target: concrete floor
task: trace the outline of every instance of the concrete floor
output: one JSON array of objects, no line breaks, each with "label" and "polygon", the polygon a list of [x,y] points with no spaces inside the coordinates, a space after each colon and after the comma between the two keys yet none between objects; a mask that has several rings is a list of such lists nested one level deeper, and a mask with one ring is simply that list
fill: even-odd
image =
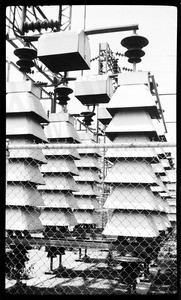
[{"label": "concrete floor", "polygon": [[[29,277],[31,278],[21,280],[22,283],[20,287],[16,284],[16,280],[6,280],[6,292],[9,294],[63,294],[85,294],[89,295],[94,294],[127,294],[127,288],[126,284],[123,284],[120,274],[121,266],[117,265],[109,269],[105,260],[108,252],[88,249],[89,262],[76,261],[79,256],[78,250],[74,251],[65,251],[65,255],[62,255],[62,264],[65,269],[62,273],[59,273],[50,275],[46,275],[45,272],[49,270],[50,264],[50,259],[46,257],[48,256],[43,247],[39,250],[29,250],[29,260],[27,264],[27,269],[30,268]],[[150,288],[151,282],[138,282],[136,288],[137,294],[146,294]],[[59,256],[53,260],[53,270],[59,267]],[[82,256],[84,256],[84,251],[82,248]]]}]

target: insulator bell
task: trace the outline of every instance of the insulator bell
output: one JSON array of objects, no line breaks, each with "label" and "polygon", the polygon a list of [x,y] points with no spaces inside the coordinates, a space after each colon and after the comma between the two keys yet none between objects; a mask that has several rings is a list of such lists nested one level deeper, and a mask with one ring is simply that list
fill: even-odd
[{"label": "insulator bell", "polygon": [[128,49],[125,53],[125,56],[129,57],[128,62],[133,63],[137,63],[141,62],[141,58],[139,57],[143,57],[145,54],[145,52],[141,49],[146,46],[147,46],[149,42],[148,41],[145,37],[137,35],[138,34],[132,34],[134,35],[124,38],[121,42],[121,44],[122,46],[127,48]]},{"label": "insulator bell", "polygon": [[54,92],[56,93],[56,100],[58,100],[58,103],[61,105],[67,105],[67,101],[68,101],[71,99],[67,96],[73,92],[73,90],[72,89],[66,86],[61,86],[56,88],[55,88]]},{"label": "insulator bell", "polygon": [[113,73],[119,73],[118,59],[113,59],[113,66],[112,67]]},{"label": "insulator bell", "polygon": [[14,50],[14,54],[19,57],[19,60],[17,61],[17,65],[20,66],[20,71],[26,73],[31,73],[31,67],[35,66],[33,61],[37,56],[37,51],[28,47],[22,47],[24,48],[19,48]]},{"label": "insulator bell", "polygon": [[87,110],[81,113],[81,117],[82,115],[84,117],[83,122],[85,125],[86,126],[90,126],[93,120],[92,117],[96,114],[94,112],[90,112],[88,108]]}]

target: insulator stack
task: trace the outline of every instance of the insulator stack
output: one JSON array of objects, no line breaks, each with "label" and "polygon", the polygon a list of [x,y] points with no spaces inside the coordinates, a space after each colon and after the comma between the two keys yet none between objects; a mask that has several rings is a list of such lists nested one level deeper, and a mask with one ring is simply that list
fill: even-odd
[{"label": "insulator stack", "polygon": [[60,22],[51,20],[49,21],[45,19],[44,21],[40,21],[34,22],[33,21],[29,23],[28,22],[24,22],[23,27],[23,32],[27,32],[32,31],[34,32],[36,30],[41,31],[41,29],[43,29],[47,30],[48,28],[55,29],[58,31],[61,25],[61,23]]},{"label": "insulator stack", "polygon": [[76,98],[84,105],[93,105],[101,103],[108,103],[113,93],[112,82],[111,78],[106,74],[107,75],[98,75],[82,76],[78,78],[75,82],[75,89],[74,93]]},{"label": "insulator stack", "polygon": [[71,99],[67,96],[73,92],[73,90],[72,89],[66,86],[62,86],[55,88],[55,90],[54,91],[56,95],[56,101],[57,101],[59,105],[67,105],[67,101],[68,101]]},{"label": "insulator stack", "polygon": [[[79,175],[74,177],[78,186],[79,192],[74,192],[74,196],[78,207],[74,210],[74,214],[77,220],[78,225],[76,225],[74,230],[75,234],[82,237],[86,235],[86,233],[92,233],[96,230],[98,223],[99,225],[100,216],[97,210],[99,209],[99,201],[98,203],[99,189],[98,184],[100,184],[100,178],[98,174],[101,168],[100,164],[98,160],[101,155],[99,149],[86,148],[86,149],[83,148],[78,150],[81,159],[76,161],[76,165],[79,171]],[[86,143],[95,143],[95,139],[92,133],[87,131],[78,131],[78,133],[82,143],[86,145]]]},{"label": "insulator stack", "polygon": [[[77,223],[77,222],[72,211],[76,204],[73,196],[73,192],[78,191],[77,185],[73,177],[78,175],[78,171],[75,164],[74,159],[79,159],[79,156],[76,150],[62,149],[45,149],[44,154],[48,161],[47,165],[41,167],[41,170],[44,175],[45,186],[37,186],[45,203],[45,207],[40,217],[45,228],[45,234],[53,237],[54,235],[63,236],[66,234],[70,235],[70,231]],[[53,113],[49,115],[50,123],[48,127],[44,129],[50,143],[58,143],[62,144],[69,143],[81,143],[73,124],[73,118],[67,113],[62,112],[60,113]]]},{"label": "insulator stack", "polygon": [[83,118],[83,122],[86,127],[91,125],[93,121],[93,116],[95,116],[95,113],[90,111],[88,108],[86,111],[81,112],[80,116],[81,116],[85,117]]},{"label": "insulator stack", "polygon": [[118,73],[119,73],[120,69],[119,71],[118,60],[119,59],[113,59],[113,64],[112,68],[113,74]]},{"label": "insulator stack", "polygon": [[19,48],[14,50],[14,54],[19,57],[19,61],[18,59],[17,64],[20,68],[18,69],[22,72],[27,73],[31,73],[31,69],[34,65],[33,59],[34,60],[37,56],[37,51],[28,47],[22,47],[24,48]]},{"label": "insulator stack", "polygon": [[19,230],[20,234],[24,233],[28,234],[32,232],[41,231],[43,227],[39,217],[39,211],[38,207],[44,205],[43,201],[40,194],[37,189],[37,185],[43,185],[45,182],[38,166],[47,163],[41,149],[21,149],[21,145],[28,145],[48,142],[42,127],[40,123],[50,123],[40,102],[41,90],[30,81],[24,81],[22,82],[8,82],[7,85],[6,110],[6,135],[9,140],[9,145],[18,144],[20,149],[11,149],[9,159],[7,178],[6,209],[6,228],[8,232],[14,232]]},{"label": "insulator stack", "polygon": [[125,56],[128,57],[128,62],[133,63],[137,63],[141,62],[141,56],[142,58],[145,54],[145,52],[141,49],[146,46],[147,46],[149,42],[148,41],[145,37],[137,35],[135,32],[134,34],[130,36],[125,38],[121,41],[121,44],[124,48],[125,46],[128,50],[125,52]]},{"label": "insulator stack", "polygon": [[[112,190],[103,207],[114,210],[103,231],[103,235],[118,237],[118,240],[129,238],[141,239],[144,248],[144,240],[150,240],[155,243],[163,232],[164,234],[169,226],[168,218],[165,212],[165,203],[159,193],[153,193],[151,186],[160,187],[161,184],[152,167],[160,162],[156,151],[152,148],[126,149],[122,148],[113,150],[109,149],[106,153],[106,157],[112,166],[108,171],[104,182],[111,186]],[[135,82],[136,72],[133,74],[119,74],[118,79],[118,87],[108,105],[107,109],[112,117],[107,127],[106,132],[107,137],[113,142],[118,142],[122,143],[127,142],[143,142],[158,141],[159,138],[151,118],[158,118],[158,110],[148,87],[148,73],[141,78],[138,73],[138,77]],[[156,242],[153,248],[159,246]]]}]

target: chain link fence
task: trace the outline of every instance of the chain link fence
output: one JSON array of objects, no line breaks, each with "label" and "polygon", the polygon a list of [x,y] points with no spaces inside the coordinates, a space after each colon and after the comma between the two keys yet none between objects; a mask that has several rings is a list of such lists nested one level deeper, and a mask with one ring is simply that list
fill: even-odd
[{"label": "chain link fence", "polygon": [[6,156],[6,235],[5,288],[7,294],[128,294],[174,294],[178,292],[176,227],[176,148],[174,144],[152,142],[148,143],[76,144],[18,144],[8,143]]}]

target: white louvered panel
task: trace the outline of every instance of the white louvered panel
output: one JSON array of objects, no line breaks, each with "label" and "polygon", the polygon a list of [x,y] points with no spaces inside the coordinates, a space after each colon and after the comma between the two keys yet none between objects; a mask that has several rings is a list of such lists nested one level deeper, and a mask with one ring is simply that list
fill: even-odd
[{"label": "white louvered panel", "polygon": [[77,192],[73,192],[74,195],[84,195],[95,196],[93,195],[99,196],[100,192],[99,188],[94,184],[90,183],[92,182],[88,183],[87,182],[83,183],[79,182],[78,184],[77,182],[79,191]]},{"label": "white louvered panel", "polygon": [[55,191],[49,191],[45,190],[47,191],[41,191],[41,196],[43,200],[46,207],[68,208],[77,208],[77,205],[75,200],[72,194],[66,193],[56,192],[55,194]]},{"label": "white louvered panel", "polygon": [[76,219],[79,225],[80,224],[95,224],[99,222],[99,217],[98,213],[90,210],[84,211],[86,210],[75,210],[74,213]]},{"label": "white louvered panel", "polygon": [[78,176],[74,176],[75,181],[78,182],[94,182],[99,183],[101,182],[101,178],[100,180],[98,173],[93,170],[81,169],[79,169],[79,174]]},{"label": "white louvered panel", "polygon": [[169,213],[168,216],[170,222],[176,222],[177,221],[176,214],[173,214]]},{"label": "white louvered panel", "polygon": [[157,179],[151,167],[148,163],[144,161],[139,163],[136,161],[126,162],[128,161],[117,161],[109,171],[105,179],[105,182],[110,183],[146,183],[150,184],[152,183],[156,184],[157,183]]},{"label": "white louvered panel", "polygon": [[110,221],[107,223],[105,228],[102,233],[104,235],[120,236],[141,237],[156,237],[160,234],[151,216],[146,214],[133,211],[132,212],[122,211],[115,210],[112,215]]},{"label": "white louvered panel", "polygon": [[160,159],[160,161],[162,165],[165,169],[166,170],[170,170],[171,168],[170,163],[169,165],[168,159]]},{"label": "white louvered panel", "polygon": [[160,231],[164,231],[168,228],[167,227],[165,223],[164,218],[159,214],[153,212],[151,215],[155,223],[158,230]]},{"label": "white louvered panel", "polygon": [[151,164],[151,165],[155,174],[164,175],[166,175],[166,172],[161,163],[155,163]]},{"label": "white louvered panel", "polygon": [[52,175],[46,176],[44,177],[45,185],[41,186],[38,186],[38,189],[41,190],[57,190],[64,191],[62,190],[78,191],[78,189],[77,185],[72,177],[67,175],[66,177],[60,174],[58,175]]},{"label": "white louvered panel", "polygon": [[89,209],[93,209],[91,210],[95,209],[94,203],[93,203],[91,198],[87,196],[88,197],[83,196],[85,197],[76,197],[75,200],[76,198],[77,209],[84,209],[82,210],[86,209],[84,210]]},{"label": "white louvered panel", "polygon": [[43,164],[47,163],[47,160],[43,154],[42,150],[40,149],[11,149],[9,158],[25,158],[30,158],[37,162],[41,164],[43,163]]},{"label": "white louvered panel", "polygon": [[169,208],[169,213],[174,214],[176,214],[176,206],[172,205],[170,205]]},{"label": "white louvered panel", "polygon": [[167,183],[166,185],[170,192],[171,191],[176,191],[176,183]]},{"label": "white louvered panel", "polygon": [[52,210],[46,209],[41,213],[40,217],[41,221],[44,226],[73,226],[77,225],[77,222],[72,211],[68,210],[61,210],[53,208],[50,209]]},{"label": "white louvered panel", "polygon": [[14,94],[22,92],[28,92],[34,95],[38,98],[40,99],[41,97],[41,88],[36,85],[30,80],[24,80],[24,81],[6,82],[6,93],[12,93]]},{"label": "white louvered panel", "polygon": [[77,167],[79,168],[83,167],[86,168],[90,168],[101,169],[100,163],[99,162],[97,158],[96,157],[86,156],[81,155],[80,158],[80,160],[78,160],[75,162]]},{"label": "white louvered panel", "polygon": [[[75,149],[63,149],[65,148],[59,149],[55,149],[51,148],[49,149],[43,149],[43,153],[47,158],[52,156],[53,157],[65,157],[65,159],[68,157],[73,158],[75,160],[80,159],[80,157],[77,150]],[[63,142],[59,143],[61,145],[62,143]],[[56,144],[58,144],[57,142]]]},{"label": "white louvered panel", "polygon": [[175,169],[169,169],[171,170],[167,170],[166,173],[169,178],[171,183],[176,183],[177,182],[176,177],[177,174]]},{"label": "white louvered panel", "polygon": [[78,175],[79,173],[74,161],[70,158],[66,158],[66,159],[61,157],[57,158],[53,157],[51,157],[48,159],[48,163],[46,165],[42,165],[40,168],[41,172],[44,173],[56,173],[58,172],[67,174],[65,173],[68,173],[74,175]]},{"label": "white louvered panel", "polygon": [[84,154],[84,155],[88,154],[92,154],[92,156],[99,157],[101,157],[101,154],[100,149],[89,148],[85,147],[87,148],[78,149],[79,154]]},{"label": "white louvered panel", "polygon": [[39,217],[39,213],[36,210],[23,208],[22,207],[20,208],[13,206],[15,207],[6,207],[6,229],[11,230],[27,230],[31,232],[42,230],[43,228],[42,224]]},{"label": "white louvered panel", "polygon": [[167,213],[161,213],[161,215],[165,224],[166,228],[171,228],[172,226],[169,220],[168,215]]},{"label": "white louvered panel", "polygon": [[44,132],[42,127],[39,122],[35,119],[31,119],[33,118],[29,116],[21,116],[14,114],[12,115],[7,115],[6,122],[6,136],[17,136],[15,137],[19,138],[19,136],[23,136],[23,137],[27,135],[32,137],[32,139],[35,138],[39,139],[42,142],[48,142],[47,138]]},{"label": "white louvered panel", "polygon": [[174,198],[168,198],[167,201],[168,205],[171,206],[176,206],[176,199]]},{"label": "white louvered panel", "polygon": [[17,185],[13,184],[9,184],[7,185],[6,194],[6,205],[13,205],[18,206],[16,205],[25,206],[25,205],[32,206],[44,206],[44,203],[42,198],[36,187],[24,186],[20,184]]},{"label": "white louvered panel", "polygon": [[130,85],[118,86],[118,87],[112,97],[107,106],[107,108],[108,112],[112,115],[117,111],[121,109],[139,108],[143,108],[147,109],[152,117],[154,116],[159,117],[156,104],[154,100],[148,87],[143,84],[132,84],[134,85]]},{"label": "white louvered panel", "polygon": [[10,93],[6,95],[6,113],[24,113],[24,115],[28,113],[32,113],[36,114],[36,120],[37,118],[40,122],[41,123],[49,123],[49,121],[44,109],[39,99],[32,94],[33,93],[25,92],[19,92],[15,93]]},{"label": "white louvered panel", "polygon": [[104,125],[108,125],[112,118],[111,114],[110,114],[106,108],[107,107],[98,107],[98,118],[99,122],[100,122]]},{"label": "white louvered panel", "polygon": [[31,165],[27,162],[14,161],[12,162],[10,161],[8,165],[8,168],[7,181],[22,182],[31,182],[37,184],[43,184],[45,183],[42,175],[39,169],[38,165],[35,164]]},{"label": "white louvered panel", "polygon": [[131,134],[133,132],[137,133],[139,132],[143,133],[144,132],[156,132],[156,131],[152,122],[150,116],[144,109],[142,110],[140,109],[139,111],[135,112],[134,110],[128,111],[127,110],[123,111],[117,111],[115,115],[113,117],[106,130],[106,134],[111,137],[112,133],[126,133],[126,132]]},{"label": "white louvered panel", "polygon": [[163,209],[159,204],[158,200],[153,194],[149,188],[138,186],[136,188],[131,186],[125,187],[120,187],[118,186],[113,189],[112,193],[108,196],[104,205],[104,208],[117,209],[128,209],[133,210],[131,209],[140,210],[144,210],[159,211]]},{"label": "white louvered panel", "polygon": [[62,140],[68,139],[72,139],[74,142],[79,143],[80,143],[80,140],[76,130],[72,124],[68,122],[52,122],[47,126],[45,128],[45,133],[48,139],[60,139],[58,140],[64,139]]}]

